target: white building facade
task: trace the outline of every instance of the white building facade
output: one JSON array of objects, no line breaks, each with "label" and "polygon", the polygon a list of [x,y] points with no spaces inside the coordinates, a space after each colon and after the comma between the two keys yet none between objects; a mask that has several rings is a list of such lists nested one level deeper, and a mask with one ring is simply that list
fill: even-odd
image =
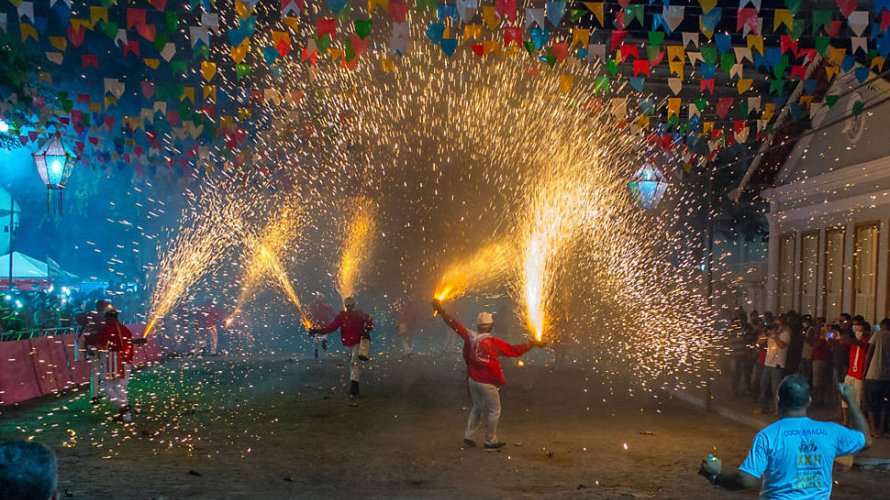
[{"label": "white building facade", "polygon": [[855,80],[852,72],[837,78],[830,86],[828,95],[839,96],[835,105],[813,104],[810,110],[813,126],[800,136],[773,180],[773,187],[760,193],[769,203],[769,243],[766,291],[766,309],[774,312],[795,311],[831,320],[843,312],[863,315],[867,321],[876,322],[890,314],[890,162],[890,83],[872,73],[863,84]]}]

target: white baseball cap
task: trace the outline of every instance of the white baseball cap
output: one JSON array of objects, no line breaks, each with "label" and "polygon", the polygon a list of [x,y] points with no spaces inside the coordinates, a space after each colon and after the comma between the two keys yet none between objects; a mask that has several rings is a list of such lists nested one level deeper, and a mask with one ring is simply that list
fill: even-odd
[{"label": "white baseball cap", "polygon": [[491,313],[485,312],[480,312],[477,317],[477,325],[488,325],[493,324],[493,317]]}]

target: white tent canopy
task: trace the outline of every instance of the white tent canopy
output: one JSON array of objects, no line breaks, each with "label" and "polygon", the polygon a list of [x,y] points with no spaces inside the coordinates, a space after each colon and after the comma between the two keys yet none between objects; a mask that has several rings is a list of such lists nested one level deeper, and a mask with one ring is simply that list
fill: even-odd
[{"label": "white tent canopy", "polygon": [[[47,263],[43,262],[19,252],[12,252],[13,266],[13,279],[48,279],[49,276]],[[0,256],[0,279],[9,278],[8,269],[9,271],[9,262],[10,254]]]}]

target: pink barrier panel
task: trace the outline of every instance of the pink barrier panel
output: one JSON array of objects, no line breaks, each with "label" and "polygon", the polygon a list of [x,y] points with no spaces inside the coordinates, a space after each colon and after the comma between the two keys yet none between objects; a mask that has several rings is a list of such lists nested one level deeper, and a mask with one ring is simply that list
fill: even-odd
[{"label": "pink barrier panel", "polygon": [[76,385],[84,384],[89,382],[90,370],[88,362],[83,359],[85,355],[84,353],[75,354],[75,350],[79,347],[77,345],[78,335],[65,335],[64,342],[65,354],[70,368],[69,372],[72,383]]},{"label": "pink barrier panel", "polygon": [[[75,354],[77,335],[62,335],[55,337],[46,337],[20,341],[0,342],[0,405],[12,404],[89,382],[90,368],[88,362]],[[140,367],[163,359],[165,355],[160,345],[158,336],[150,336],[145,346],[135,347],[134,358],[134,366]],[[136,338],[141,338],[145,328],[145,323],[127,325]]]},{"label": "pink barrier panel", "polygon": [[72,386],[71,372],[65,350],[66,337],[70,337],[71,335],[57,336],[51,338],[53,345],[51,351],[51,358],[57,383],[61,389],[66,389]]},{"label": "pink barrier panel", "polygon": [[42,394],[49,394],[65,387],[64,383],[60,386],[57,380],[55,373],[57,369],[53,362],[52,351],[57,345],[53,338],[44,337],[31,339],[29,341],[32,353],[32,361],[37,382]]},{"label": "pink barrier panel", "polygon": [[42,395],[42,393],[37,381],[30,353],[29,341],[18,341],[16,342],[0,342],[0,404],[12,404]]}]

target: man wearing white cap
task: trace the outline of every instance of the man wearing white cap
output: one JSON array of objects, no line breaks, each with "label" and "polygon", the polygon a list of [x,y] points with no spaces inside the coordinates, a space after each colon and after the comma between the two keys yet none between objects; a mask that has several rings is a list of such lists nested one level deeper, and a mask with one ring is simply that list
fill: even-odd
[{"label": "man wearing white cap", "polygon": [[532,340],[523,344],[512,345],[491,335],[493,328],[493,316],[487,312],[480,312],[477,318],[477,331],[469,330],[455,318],[447,313],[438,300],[433,300],[433,308],[443,319],[464,341],[463,354],[468,370],[468,387],[473,403],[464,438],[464,446],[475,447],[474,437],[480,427],[485,423],[485,439],[484,448],[488,451],[499,451],[506,443],[497,441],[496,432],[501,409],[499,393],[499,387],[505,385],[506,381],[498,359],[499,356],[517,357],[522,355],[532,348],[544,346],[544,342]]},{"label": "man wearing white cap", "polygon": [[359,362],[362,358],[360,349],[362,338],[370,340],[370,333],[373,329],[373,322],[371,316],[357,308],[355,300],[351,297],[346,297],[344,301],[344,309],[330,323],[323,327],[310,329],[308,333],[312,336],[326,335],[340,329],[342,344],[350,350],[350,386],[349,395],[358,396],[360,391],[359,383],[360,377],[360,366]]}]

